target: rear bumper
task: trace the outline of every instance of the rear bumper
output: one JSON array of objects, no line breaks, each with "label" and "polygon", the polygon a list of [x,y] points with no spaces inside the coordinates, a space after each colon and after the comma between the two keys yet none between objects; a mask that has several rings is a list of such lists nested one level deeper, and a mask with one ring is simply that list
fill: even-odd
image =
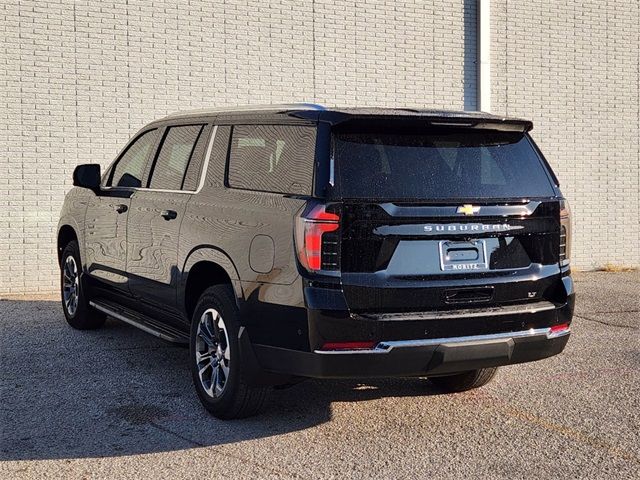
[{"label": "rear bumper", "polygon": [[374,348],[366,350],[321,351],[303,352],[262,345],[253,345],[256,358],[263,369],[273,372],[306,377],[327,378],[372,377],[442,375],[482,368],[507,365],[543,359],[560,353],[568,341],[570,330],[553,331],[549,327],[507,333],[434,339],[387,341],[379,342]]},{"label": "rear bumper", "polygon": [[334,289],[305,287],[305,301],[308,319],[310,351],[321,349],[326,343],[345,342],[378,342],[395,340],[447,338],[457,336],[473,336],[522,331],[549,327],[572,322],[575,299],[573,282],[570,276],[564,276],[553,284],[552,292],[545,292],[546,300],[541,299],[515,303],[506,303],[499,306],[478,306],[474,308],[445,309],[398,313],[359,313],[350,311],[343,293],[340,289]]},{"label": "rear bumper", "polygon": [[[569,338],[575,300],[572,277],[562,276],[557,285],[558,303],[539,301],[503,307],[394,314],[365,315],[349,313],[341,290],[307,287],[305,292],[309,329],[310,349],[304,351],[259,344],[250,345],[257,363],[263,371],[294,376],[324,378],[376,377],[444,375],[482,368],[508,365],[544,359],[562,352]],[[322,350],[323,345],[341,342],[369,342],[376,347],[366,350]],[[566,329],[557,329],[562,325],[567,325]]]}]

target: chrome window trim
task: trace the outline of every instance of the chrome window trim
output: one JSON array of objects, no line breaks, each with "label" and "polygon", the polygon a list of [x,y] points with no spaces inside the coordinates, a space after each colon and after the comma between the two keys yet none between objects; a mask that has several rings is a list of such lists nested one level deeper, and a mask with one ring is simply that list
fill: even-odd
[{"label": "chrome window trim", "polygon": [[208,147],[205,156],[205,161],[201,173],[200,181],[197,188],[193,193],[199,193],[204,186],[208,170],[209,163],[215,138],[217,133],[218,126],[214,124]]},{"label": "chrome window trim", "polygon": [[205,156],[205,160],[202,167],[200,179],[197,189],[195,191],[185,190],[155,189],[143,187],[115,187],[111,186],[107,187],[103,187],[100,189],[107,191],[115,190],[116,191],[132,191],[134,192],[139,191],[148,192],[171,193],[185,194],[194,195],[199,193],[204,186],[207,174],[212,150],[217,131],[218,126],[214,124]]},{"label": "chrome window trim", "polygon": [[429,339],[403,340],[393,341],[381,341],[373,349],[343,350],[315,350],[314,353],[323,355],[362,354],[384,354],[388,353],[395,348],[412,348],[430,346],[471,343],[484,342],[489,343],[498,340],[505,340],[519,338],[527,338],[544,337],[547,339],[552,339],[561,337],[570,334],[570,328],[565,329],[553,332],[549,326],[544,328],[532,329],[522,331],[470,336]]}]

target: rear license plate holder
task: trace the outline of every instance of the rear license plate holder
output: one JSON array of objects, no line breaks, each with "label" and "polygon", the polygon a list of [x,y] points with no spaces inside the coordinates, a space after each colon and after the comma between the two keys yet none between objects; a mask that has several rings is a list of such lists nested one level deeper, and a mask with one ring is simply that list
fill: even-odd
[{"label": "rear license plate holder", "polygon": [[484,271],[489,269],[486,248],[486,244],[484,240],[471,240],[467,241],[439,241],[440,265],[442,271],[452,271],[456,272],[473,271]]}]

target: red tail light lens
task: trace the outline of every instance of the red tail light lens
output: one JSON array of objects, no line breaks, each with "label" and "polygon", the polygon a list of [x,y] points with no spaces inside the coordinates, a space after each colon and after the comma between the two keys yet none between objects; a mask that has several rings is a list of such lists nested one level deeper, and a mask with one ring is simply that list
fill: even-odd
[{"label": "red tail light lens", "polygon": [[551,333],[556,333],[568,330],[570,328],[569,327],[568,323],[562,323],[564,324],[555,325],[550,328]]},{"label": "red tail light lens", "polygon": [[326,211],[326,205],[317,204],[297,218],[295,235],[298,258],[302,266],[309,271],[339,270],[338,257],[338,236],[331,232],[338,232],[340,218],[338,214]]},{"label": "red tail light lens", "polygon": [[547,334],[547,338],[551,339],[559,337],[564,336],[570,333],[570,327],[568,323],[565,323],[557,325],[551,326]]}]

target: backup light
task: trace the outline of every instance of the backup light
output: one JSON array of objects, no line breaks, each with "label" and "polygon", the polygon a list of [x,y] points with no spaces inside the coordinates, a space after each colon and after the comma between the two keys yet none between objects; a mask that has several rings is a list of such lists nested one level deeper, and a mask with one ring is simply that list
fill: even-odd
[{"label": "backup light", "polygon": [[568,201],[566,200],[561,200],[560,205],[560,237],[559,258],[561,266],[568,266],[570,263],[572,234],[571,221],[571,213]]}]

